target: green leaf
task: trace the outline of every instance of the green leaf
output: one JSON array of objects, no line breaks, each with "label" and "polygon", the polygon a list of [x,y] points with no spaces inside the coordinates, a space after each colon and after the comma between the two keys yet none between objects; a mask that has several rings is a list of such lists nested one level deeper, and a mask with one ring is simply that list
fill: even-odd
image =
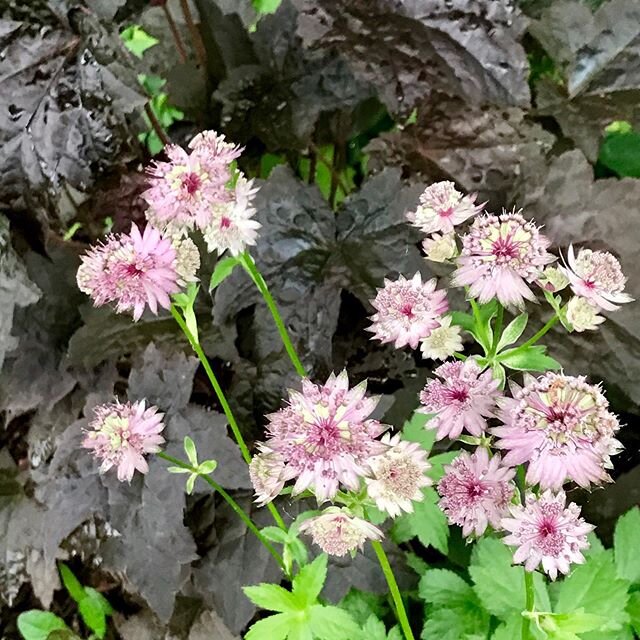
[{"label": "green leaf", "polygon": [[432,569],[426,571],[421,578],[419,584],[419,594],[421,598],[430,604],[452,607],[463,606],[469,602],[477,602],[477,598],[471,586],[463,579],[452,571],[444,569]]},{"label": "green leaf", "polygon": [[632,177],[636,178],[640,177],[640,133],[636,132],[631,129],[620,128],[613,130],[607,128],[607,133],[601,145],[598,160],[603,165],[609,168],[620,177]]},{"label": "green leaf", "polygon": [[188,478],[185,485],[185,490],[188,495],[191,495],[193,492],[197,478],[198,477],[197,473],[192,473]]},{"label": "green leaf", "polygon": [[370,615],[362,628],[362,636],[363,640],[387,640],[386,628],[383,622],[374,615]]},{"label": "green leaf", "polygon": [[282,587],[274,584],[263,583],[259,585],[243,587],[244,593],[253,603],[262,608],[272,611],[287,613],[300,611],[302,608],[298,600],[293,594]]},{"label": "green leaf", "polygon": [[[519,566],[512,566],[512,551],[500,541],[494,538],[481,538],[476,544],[473,550],[469,570],[473,583],[473,588],[485,609],[495,616],[506,622],[513,613],[519,613],[525,609],[526,600],[524,580],[524,569]],[[547,592],[541,575],[536,573],[534,577],[536,609],[548,612],[551,608]]]},{"label": "green leaf", "polygon": [[234,269],[239,263],[238,259],[232,256],[228,256],[218,261],[212,274],[209,287],[210,292],[220,285],[226,278],[230,276]]},{"label": "green leaf", "polygon": [[254,8],[258,14],[263,15],[268,14],[275,13],[283,0],[251,0]]},{"label": "green leaf", "polygon": [[181,467],[173,466],[171,466],[167,468],[167,472],[174,474],[184,474],[191,473],[193,472],[189,469]]},{"label": "green leaf", "polygon": [[189,436],[185,436],[183,445],[186,454],[190,463],[194,468],[198,466],[197,453],[196,446],[193,440]]},{"label": "green leaf", "polygon": [[206,460],[199,465],[197,469],[199,475],[208,475],[214,472],[218,465],[217,461],[213,460]]},{"label": "green leaf", "polygon": [[558,370],[563,367],[559,362],[545,354],[546,346],[540,345],[533,345],[524,349],[520,348],[516,348],[505,351],[497,356],[497,360],[505,366],[514,370],[529,371],[537,371],[544,372],[550,370]]},{"label": "green leaf", "polygon": [[314,637],[323,640],[355,640],[360,634],[360,627],[350,615],[344,610],[334,606],[314,605],[309,612],[309,621],[310,629]]},{"label": "green leaf", "polygon": [[633,583],[640,583],[640,509],[635,507],[619,518],[616,524],[614,538],[614,552],[617,571],[617,575]]},{"label": "green leaf", "polygon": [[288,532],[278,527],[273,526],[269,526],[261,529],[261,534],[268,540],[279,543],[284,544],[288,539]]},{"label": "green leaf", "polygon": [[628,622],[628,616],[625,610],[628,602],[628,594],[629,582],[617,577],[613,554],[610,549],[589,557],[586,564],[575,567],[570,575],[561,582],[557,591],[557,602],[554,608],[557,613],[571,613],[577,609],[582,609],[588,613],[602,616],[608,619],[607,629],[619,629],[621,625]]},{"label": "green leaf", "polygon": [[59,566],[59,570],[63,584],[71,597],[76,603],[80,603],[86,596],[85,589],[67,565],[60,563]]},{"label": "green leaf", "polygon": [[580,633],[598,630],[605,624],[607,618],[593,614],[585,613],[581,607],[574,612],[563,614],[558,614],[552,613],[541,615],[539,619],[539,626],[548,634],[550,638],[558,638],[567,636],[571,636],[576,633]]},{"label": "green leaf", "polygon": [[428,460],[431,466],[426,475],[433,480],[434,484],[438,482],[444,475],[444,467],[450,464],[460,453],[459,451],[448,451],[443,453],[432,456]]},{"label": "green leaf", "polygon": [[402,515],[396,519],[392,529],[392,538],[399,543],[404,542],[416,536],[425,547],[432,546],[446,555],[448,548],[448,540],[449,530],[446,517],[437,505],[438,496],[433,488],[428,487],[423,490],[424,498],[421,502],[414,502],[414,513]]},{"label": "green leaf", "polygon": [[628,603],[626,609],[626,611],[629,616],[631,624],[637,636],[640,636],[640,592],[636,591],[630,594]]},{"label": "green leaf", "polygon": [[39,610],[30,610],[19,615],[17,621],[17,627],[24,640],[47,640],[49,634],[54,631],[58,630],[67,631],[69,629],[65,622],[53,613]]},{"label": "green leaf", "polygon": [[111,605],[104,595],[95,589],[91,587],[85,587],[85,591],[88,597],[90,597],[99,603],[105,615],[108,616],[113,613],[113,609]]},{"label": "green leaf", "polygon": [[295,623],[295,617],[288,613],[281,613],[259,621],[253,625],[244,636],[244,640],[286,640],[290,629]]},{"label": "green leaf", "polygon": [[300,608],[306,608],[316,602],[324,584],[326,578],[328,558],[326,554],[321,554],[311,563],[301,568],[298,574],[293,578],[292,591],[296,601],[300,603]]},{"label": "green leaf", "polygon": [[[464,640],[479,636],[485,639],[489,629],[489,616],[482,610],[468,603],[463,606],[454,608],[440,607],[428,607],[427,614],[421,637],[424,640]],[[515,640],[516,636],[509,640]]]},{"label": "green leaf", "polygon": [[420,413],[416,411],[409,420],[405,422],[402,428],[402,435],[403,439],[420,444],[423,449],[429,452],[432,448],[435,441],[436,430],[427,428],[427,422],[433,417],[429,414]]},{"label": "green leaf", "polygon": [[389,610],[383,597],[376,594],[361,591],[352,587],[344,598],[339,603],[340,607],[348,611],[351,615],[359,624],[363,624],[370,618],[378,619],[384,617]]},{"label": "green leaf", "polygon": [[142,58],[145,51],[159,43],[159,40],[147,33],[138,25],[131,25],[122,31],[120,36],[127,48],[137,57]]},{"label": "green leaf", "polygon": [[80,602],[78,607],[81,617],[89,629],[100,639],[104,638],[106,631],[106,617],[101,602],[94,597],[89,596]]},{"label": "green leaf", "polygon": [[522,626],[522,617],[520,613],[512,615],[505,623],[498,626],[491,636],[491,640],[514,640],[520,637]]},{"label": "green leaf", "polygon": [[528,320],[528,313],[522,313],[509,323],[502,334],[498,343],[497,350],[498,353],[507,346],[516,342],[520,337],[526,328]]}]

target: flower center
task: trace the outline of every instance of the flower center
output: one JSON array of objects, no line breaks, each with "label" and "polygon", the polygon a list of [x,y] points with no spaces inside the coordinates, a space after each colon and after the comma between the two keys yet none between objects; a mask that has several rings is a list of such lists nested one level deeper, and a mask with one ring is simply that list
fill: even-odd
[{"label": "flower center", "polygon": [[408,303],[404,303],[400,308],[400,313],[408,318],[413,318],[414,316],[413,308],[412,304]]},{"label": "flower center", "polygon": [[448,390],[449,399],[456,402],[461,403],[465,403],[469,398],[469,391],[465,388],[454,388]]},{"label": "flower center", "polygon": [[518,257],[518,248],[510,239],[498,238],[493,244],[492,249],[492,253],[498,260],[502,259],[513,259]]},{"label": "flower center", "polygon": [[201,185],[201,181],[200,176],[193,172],[187,172],[182,178],[182,185],[189,195],[193,195],[197,192]]},{"label": "flower center", "polygon": [[470,480],[465,487],[468,500],[474,501],[478,498],[484,495],[485,489],[483,485],[479,481],[475,480]]},{"label": "flower center", "polygon": [[220,221],[220,228],[222,229],[226,229],[230,227],[231,225],[231,221],[229,217],[223,216]]},{"label": "flower center", "polygon": [[452,216],[455,210],[455,208],[451,206],[450,207],[442,209],[439,210],[439,216],[443,218],[448,218]]}]

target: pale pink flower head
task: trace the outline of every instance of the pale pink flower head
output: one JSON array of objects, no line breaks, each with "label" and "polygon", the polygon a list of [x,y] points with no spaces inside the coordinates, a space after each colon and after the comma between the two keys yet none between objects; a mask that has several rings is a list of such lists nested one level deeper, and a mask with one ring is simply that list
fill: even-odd
[{"label": "pale pink flower head", "polygon": [[594,251],[584,248],[579,250],[576,256],[572,245],[568,250],[568,266],[561,268],[569,280],[572,289],[575,294],[588,300],[597,307],[609,311],[617,310],[620,304],[634,301],[624,290],[626,279],[623,273],[619,262],[611,253],[602,251]]},{"label": "pale pink flower head", "polygon": [[366,540],[380,540],[383,536],[382,532],[372,524],[360,518],[353,516],[348,510],[335,507],[328,507],[320,515],[304,521],[299,528],[300,532],[309,534],[314,542],[327,554],[337,556],[342,556],[362,548]]},{"label": "pale pink flower head", "polygon": [[115,302],[117,312],[132,312],[134,320],[138,321],[147,305],[153,313],[157,313],[158,306],[170,308],[170,295],[179,292],[176,252],[170,240],[162,237],[159,231],[148,225],[142,235],[137,226],[133,225],[130,234],[113,235],[108,237],[105,243],[92,248],[81,258],[82,262],[77,273],[77,282],[81,291],[90,295],[96,307]]},{"label": "pale pink flower head", "polygon": [[427,454],[418,443],[401,440],[399,433],[392,437],[388,434],[384,434],[380,441],[389,447],[383,454],[371,458],[368,463],[371,475],[365,479],[368,496],[373,499],[378,509],[387,513],[393,517],[400,515],[402,511],[413,513],[413,501],[423,501],[422,487],[432,485],[432,480],[424,474],[432,467],[426,460]]},{"label": "pale pink flower head", "polygon": [[515,474],[515,469],[503,466],[499,454],[490,458],[487,449],[480,447],[472,454],[463,451],[450,465],[445,467],[445,474],[438,484],[437,490],[441,497],[439,506],[448,518],[449,523],[462,527],[462,536],[467,537],[473,533],[477,536],[482,535],[489,524],[496,530],[501,529],[501,519],[506,513],[514,492],[513,478]]},{"label": "pale pink flower head", "polygon": [[244,176],[239,175],[233,192],[226,201],[217,201],[212,204],[210,222],[203,231],[203,236],[210,252],[216,251],[222,253],[227,250],[234,256],[241,254],[248,246],[256,244],[258,229],[262,226],[254,218],[256,210],[252,203],[258,189],[253,186],[253,181],[248,181]]},{"label": "pale pink flower head", "polygon": [[284,460],[280,453],[272,451],[267,446],[262,446],[260,453],[254,456],[249,467],[250,478],[254,488],[256,496],[256,504],[261,507],[272,501],[282,490],[286,481]]},{"label": "pale pink flower head", "polygon": [[377,406],[379,399],[365,396],[366,381],[349,390],[348,374],[344,371],[337,376],[332,374],[324,385],[317,385],[306,379],[302,381],[302,392],[290,390],[288,406],[268,416],[266,447],[280,454],[285,462],[285,479],[296,479],[293,491],[294,496],[307,489],[312,489],[319,503],[335,497],[341,483],[349,490],[359,490],[361,480],[366,474],[366,464],[372,456],[383,452],[387,448],[377,439],[388,427],[368,417]]},{"label": "pale pink flower head", "polygon": [[231,178],[231,163],[240,155],[241,149],[225,141],[224,137],[212,131],[206,131],[197,135],[190,143],[191,153],[176,145],[168,145],[164,150],[170,161],[156,161],[149,171],[150,188],[142,194],[150,206],[148,217],[156,226],[190,230],[196,227],[203,230],[210,222],[212,214],[211,204],[226,200],[226,185]]},{"label": "pale pink flower head", "polygon": [[588,299],[578,296],[574,296],[568,301],[566,309],[566,318],[575,332],[583,332],[589,330],[596,330],[606,319],[597,313],[601,310],[597,306],[591,303]]},{"label": "pale pink flower head", "polygon": [[536,297],[527,284],[539,280],[544,266],[554,261],[555,257],[548,253],[549,240],[541,234],[533,222],[525,220],[520,213],[512,212],[497,216],[487,214],[476,218],[469,232],[462,238],[463,248],[457,260],[459,266],[453,275],[453,285],[469,287],[469,296],[484,304],[495,298],[504,306],[523,308],[525,299],[535,301]]},{"label": "pale pink flower head", "polygon": [[370,302],[377,312],[371,317],[372,325],[366,329],[374,333],[373,338],[385,343],[393,342],[397,349],[408,345],[415,350],[420,341],[430,335],[431,331],[440,326],[442,315],[449,309],[445,290],[436,290],[436,278],[423,282],[420,273],[416,273],[410,281],[401,276],[395,281],[385,279],[383,288],[379,289],[375,299]]},{"label": "pale pink flower head", "polygon": [[429,380],[420,395],[421,408],[419,412],[436,415],[427,423],[427,428],[437,428],[437,440],[447,437],[455,439],[465,430],[475,436],[481,436],[487,426],[486,418],[495,416],[496,401],[502,395],[499,389],[499,381],[493,378],[491,370],[483,372],[478,364],[471,358],[464,361],[448,361],[436,368],[434,372],[440,379],[436,378]]},{"label": "pale pink flower head", "polygon": [[100,469],[101,474],[116,466],[118,480],[130,482],[136,470],[144,474],[148,472],[148,465],[145,459],[146,454],[157,453],[165,440],[160,434],[164,427],[163,416],[154,405],[147,408],[144,401],[129,403],[122,404],[118,402],[100,405],[94,409],[94,418],[90,423],[83,442],[84,447],[91,450],[94,456],[102,461]]},{"label": "pale pink flower head", "polygon": [[514,564],[524,564],[526,571],[533,571],[541,564],[543,569],[553,581],[557,578],[558,573],[568,574],[571,564],[581,564],[585,561],[582,551],[590,546],[586,536],[595,528],[580,517],[580,508],[572,502],[567,507],[565,493],[561,491],[555,495],[547,489],[539,498],[530,493],[526,497],[525,505],[514,505],[510,507],[512,518],[502,518],[502,527],[511,533],[502,540],[507,545],[517,547],[514,553]]},{"label": "pale pink flower head", "polygon": [[575,377],[554,373],[547,373],[537,379],[527,374],[524,389],[512,384],[513,397],[500,400],[499,417],[505,425],[492,428],[492,433],[500,438],[494,446],[507,451],[504,463],[514,466],[528,462],[526,479],[529,485],[539,484],[544,489],[559,490],[566,481],[572,480],[584,487],[610,480],[605,468],[610,467],[610,456],[618,451],[619,443],[614,437],[619,428],[618,420],[608,409],[608,402],[598,387],[588,384],[583,376]]},{"label": "pale pink flower head", "polygon": [[436,232],[449,233],[453,231],[455,226],[460,224],[481,211],[484,205],[475,205],[476,194],[465,195],[456,190],[454,183],[449,181],[441,181],[433,184],[426,188],[420,197],[419,204],[416,211],[407,213],[408,220],[416,227],[426,234],[431,234]]}]

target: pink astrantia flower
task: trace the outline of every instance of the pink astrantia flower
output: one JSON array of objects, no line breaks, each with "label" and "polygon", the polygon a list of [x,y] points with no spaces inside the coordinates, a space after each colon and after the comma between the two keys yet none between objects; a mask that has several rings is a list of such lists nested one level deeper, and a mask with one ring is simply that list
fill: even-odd
[{"label": "pink astrantia flower", "polygon": [[407,213],[407,217],[410,222],[426,234],[431,234],[437,232],[449,233],[453,231],[454,227],[480,212],[484,205],[475,205],[476,194],[465,195],[456,190],[454,183],[449,181],[442,181],[431,185],[422,193],[416,211]]},{"label": "pink astrantia flower", "polygon": [[369,522],[351,515],[347,510],[334,507],[329,507],[318,516],[305,520],[300,526],[300,532],[310,534],[314,542],[328,555],[343,556],[362,547],[367,539],[380,540],[383,536],[382,532]]},{"label": "pink astrantia flower", "polygon": [[503,305],[509,307],[523,307],[525,299],[535,301],[535,296],[527,284],[539,279],[545,265],[554,261],[555,257],[548,253],[549,240],[541,234],[533,223],[526,221],[518,212],[500,214],[500,216],[486,215],[476,218],[468,234],[462,238],[463,248],[457,260],[459,266],[453,275],[453,286],[469,286],[469,296],[485,303],[495,298]]},{"label": "pink astrantia flower", "polygon": [[378,403],[379,398],[365,397],[366,381],[349,390],[348,374],[344,371],[336,377],[333,373],[324,385],[317,385],[306,379],[302,381],[302,392],[290,390],[288,406],[268,416],[267,431],[269,435],[265,445],[269,450],[279,453],[285,461],[285,479],[296,479],[293,491],[293,496],[311,487],[320,502],[333,498],[337,492],[340,484],[351,490],[359,489],[360,479],[366,475],[366,462],[373,456],[385,451],[387,447],[376,440],[388,427],[368,418]]},{"label": "pink astrantia flower", "polygon": [[203,229],[210,223],[212,214],[211,204],[217,202],[226,200],[226,184],[231,178],[230,163],[240,155],[241,149],[224,141],[224,136],[220,136],[214,132],[207,131],[197,135],[190,143],[191,153],[173,144],[164,148],[169,162],[156,161],[149,172],[150,180],[150,188],[142,194],[150,206],[147,218],[155,225],[163,228],[167,226],[173,229],[191,229],[195,227]]},{"label": "pink astrantia flower", "polygon": [[610,456],[618,451],[620,444],[614,437],[619,428],[618,420],[608,409],[608,402],[597,386],[589,385],[584,378],[548,373],[537,379],[527,374],[524,389],[512,383],[513,398],[504,398],[499,401],[500,409],[498,415],[505,425],[493,428],[492,433],[500,437],[495,446],[508,452],[505,456],[505,463],[512,466],[528,463],[526,480],[530,486],[539,483],[542,488],[560,489],[566,480],[572,480],[584,487],[610,480],[605,468],[610,467]]},{"label": "pink astrantia flower", "polygon": [[285,466],[283,457],[278,453],[270,450],[269,448],[263,445],[259,454],[254,456],[249,467],[250,478],[256,494],[256,504],[261,507],[272,501],[280,492],[283,488],[286,481],[285,476]]},{"label": "pink astrantia flower", "polygon": [[570,246],[568,252],[568,267],[560,267],[569,280],[572,289],[575,294],[588,300],[599,308],[609,311],[617,310],[620,304],[634,301],[624,290],[626,279],[618,261],[611,253],[602,251],[593,251],[589,249],[580,249],[576,257],[573,246]]},{"label": "pink astrantia flower", "polygon": [[148,465],[145,459],[146,454],[158,452],[165,439],[159,434],[164,428],[163,415],[153,406],[147,408],[144,401],[129,403],[111,403],[98,406],[94,409],[94,418],[90,423],[83,442],[84,447],[91,450],[94,456],[102,461],[100,469],[101,474],[116,466],[118,480],[130,482],[136,470],[144,474],[148,472]]},{"label": "pink astrantia flower", "polygon": [[401,348],[407,345],[414,349],[418,347],[419,342],[430,334],[432,330],[440,325],[441,316],[449,309],[445,290],[436,290],[436,278],[423,283],[420,273],[416,273],[412,279],[408,280],[401,276],[396,281],[384,280],[384,287],[379,289],[375,299],[370,302],[377,312],[371,317],[372,325],[367,330],[373,333],[373,338],[385,343],[394,342],[396,348]]},{"label": "pink astrantia flower", "polygon": [[427,454],[418,443],[401,440],[399,433],[392,437],[388,434],[384,434],[380,441],[389,447],[384,453],[369,460],[368,465],[372,475],[365,480],[369,497],[374,500],[378,509],[386,512],[393,517],[400,515],[402,511],[413,513],[413,501],[423,501],[422,487],[432,485],[432,480],[425,475],[426,471],[432,466],[426,461]]},{"label": "pink astrantia flower", "polygon": [[236,257],[245,250],[247,246],[256,244],[257,232],[261,225],[253,217],[257,211],[253,205],[253,199],[258,190],[253,185],[253,181],[248,181],[241,174],[237,181],[234,191],[227,202],[219,201],[211,204],[211,216],[209,224],[203,231],[203,236],[210,252],[215,251],[222,253],[227,250]]},{"label": "pink astrantia flower", "polygon": [[105,243],[94,247],[82,257],[82,263],[77,272],[77,282],[80,290],[91,296],[96,307],[115,302],[117,312],[132,312],[134,320],[138,321],[147,305],[155,314],[159,305],[164,308],[170,308],[170,295],[179,291],[176,252],[170,240],[163,238],[157,230],[147,225],[142,235],[137,226],[133,225],[130,234],[113,235],[108,237]]},{"label": "pink astrantia flower", "polygon": [[445,474],[439,483],[437,488],[441,498],[439,505],[451,524],[461,526],[463,536],[468,538],[473,532],[477,536],[482,535],[489,524],[497,530],[501,529],[500,520],[505,515],[514,492],[513,478],[516,470],[502,465],[500,456],[496,455],[490,458],[486,448],[479,448],[471,455],[466,452],[461,453],[451,464],[445,467]]},{"label": "pink astrantia flower", "polygon": [[502,395],[499,389],[499,381],[494,379],[490,370],[483,372],[477,363],[472,358],[465,361],[448,361],[436,368],[434,372],[441,380],[436,378],[428,381],[420,395],[421,413],[436,414],[427,424],[427,428],[437,428],[437,439],[450,438],[455,439],[465,430],[476,436],[480,436],[487,427],[486,417],[494,417],[496,401]]},{"label": "pink astrantia flower", "polygon": [[533,494],[527,494],[525,505],[514,505],[510,507],[512,518],[502,518],[502,527],[511,533],[503,539],[505,544],[516,547],[513,560],[517,564],[524,564],[527,571],[534,571],[541,563],[543,569],[553,581],[559,573],[568,574],[571,564],[581,564],[585,561],[582,551],[590,546],[586,536],[595,528],[580,517],[580,509],[574,502],[566,506],[566,495],[561,491],[555,496],[548,489],[539,499]]}]

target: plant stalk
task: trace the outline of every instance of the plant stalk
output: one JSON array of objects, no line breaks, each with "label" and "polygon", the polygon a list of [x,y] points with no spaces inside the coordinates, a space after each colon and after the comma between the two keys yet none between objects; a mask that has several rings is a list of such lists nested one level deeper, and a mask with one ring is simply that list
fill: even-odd
[{"label": "plant stalk", "polygon": [[556,314],[531,338],[521,345],[515,349],[513,353],[523,350],[534,344],[546,334],[559,320],[559,316]]},{"label": "plant stalk", "polygon": [[394,603],[397,617],[406,640],[414,640],[414,636],[411,628],[400,592],[391,567],[386,554],[380,542],[373,540],[372,545],[384,574]]},{"label": "plant stalk", "polygon": [[[199,475],[200,478],[210,485],[213,490],[220,494],[233,510],[243,521],[252,532],[265,547],[278,563],[286,575],[288,574],[283,559],[270,543],[264,538],[259,529],[253,521],[230,495],[216,482],[208,475]],[[157,456],[171,463],[176,466],[193,471],[193,467],[188,463],[160,451]]]},{"label": "plant stalk", "polygon": [[503,305],[499,304],[495,323],[493,341],[490,354],[491,357],[495,356],[497,349],[498,344],[500,340],[502,329],[504,314],[504,310]]},{"label": "plant stalk", "polygon": [[181,9],[183,14],[193,42],[193,46],[199,63],[205,70],[207,63],[206,49],[199,29],[194,20],[193,15],[190,9],[188,0],[180,0]]},{"label": "plant stalk", "polygon": [[303,378],[307,377],[307,373],[298,356],[292,343],[287,330],[274,300],[263,277],[257,268],[253,260],[249,254],[245,252],[238,258],[241,264],[258,288],[264,299],[270,311],[288,355],[297,373]]},{"label": "plant stalk", "polygon": [[163,3],[162,7],[176,46],[176,50],[180,59],[183,64],[187,62],[188,57],[177,26],[167,3]]},{"label": "plant stalk", "polygon": [[[525,592],[526,599],[525,602],[525,607],[527,612],[533,612],[534,606],[535,596],[533,578],[533,573],[526,570],[524,570]],[[530,628],[531,618],[523,616],[522,623],[522,640],[531,640]]]},{"label": "plant stalk", "polygon": [[[235,439],[241,451],[243,458],[248,466],[251,462],[251,455],[245,442],[223,390],[218,381],[212,369],[207,357],[197,339],[192,335],[187,326],[178,309],[172,304],[171,311],[174,318],[187,338],[192,348],[198,357],[205,371],[225,414],[230,426]],[[267,507],[272,515],[278,526],[284,530],[288,530],[276,507],[272,503],[268,503]]]}]

